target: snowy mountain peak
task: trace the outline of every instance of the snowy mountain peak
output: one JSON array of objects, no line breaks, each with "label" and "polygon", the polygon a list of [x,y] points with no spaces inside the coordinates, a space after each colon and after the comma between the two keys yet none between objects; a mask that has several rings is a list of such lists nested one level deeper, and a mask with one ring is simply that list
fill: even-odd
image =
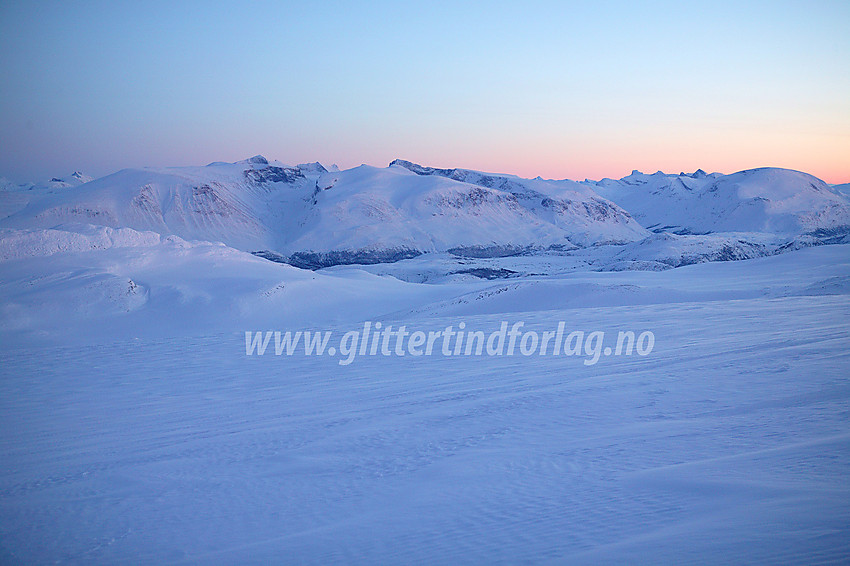
[{"label": "snowy mountain peak", "polygon": [[407,160],[399,159],[394,159],[389,165],[390,168],[395,166],[404,168],[420,175],[431,175],[438,171],[444,173],[450,173],[452,169],[437,169],[430,167],[425,167]]},{"label": "snowy mountain peak", "polygon": [[[93,180],[93,178],[79,171],[75,171],[70,175],[66,177],[53,177],[46,183],[45,188],[57,188],[55,189],[76,187],[89,182]],[[40,185],[34,185],[33,188],[40,188]]]},{"label": "snowy mountain peak", "polygon": [[323,174],[329,172],[320,162],[316,162],[300,164],[295,167],[300,171],[305,174]]}]

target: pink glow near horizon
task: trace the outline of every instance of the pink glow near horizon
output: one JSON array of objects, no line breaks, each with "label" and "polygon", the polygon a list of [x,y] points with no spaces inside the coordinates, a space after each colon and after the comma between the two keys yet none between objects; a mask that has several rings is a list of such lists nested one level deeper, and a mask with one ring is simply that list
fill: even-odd
[{"label": "pink glow near horizon", "polygon": [[0,4],[0,73],[5,82],[0,108],[0,176],[32,182],[80,170],[98,177],[126,167],[189,165],[238,160],[258,153],[286,162],[320,161],[345,168],[364,163],[382,167],[396,157],[441,167],[460,167],[533,177],[582,179],[619,178],[636,169],[647,172],[733,171],[768,166],[802,170],[831,183],[850,182],[850,5],[846,1],[713,3],[531,0],[521,5],[499,3],[485,10],[461,3],[403,4],[384,2],[348,3],[332,11],[307,3],[257,2],[250,11],[233,2],[157,2],[142,4],[77,5],[37,1]]}]

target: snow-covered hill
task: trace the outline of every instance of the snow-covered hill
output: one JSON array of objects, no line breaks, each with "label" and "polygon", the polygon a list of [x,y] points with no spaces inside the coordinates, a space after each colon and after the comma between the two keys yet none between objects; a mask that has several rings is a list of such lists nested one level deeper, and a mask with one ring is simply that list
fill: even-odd
[{"label": "snow-covered hill", "polygon": [[627,211],[604,199],[584,185],[571,181],[546,181],[542,179],[524,179],[511,175],[495,175],[464,169],[438,169],[420,166],[407,161],[396,160],[390,165],[403,167],[419,175],[444,177],[509,194],[530,211],[566,231],[579,232],[570,239],[581,244],[618,243],[633,241],[636,234],[646,235],[637,229],[637,224]]},{"label": "snow-covered hill", "polygon": [[286,245],[286,250],[295,261],[310,267],[342,263],[368,263],[414,256],[422,253],[446,251],[472,257],[503,256],[548,249],[567,249],[602,243],[623,243],[643,239],[648,233],[623,210],[581,187],[577,190],[542,182],[489,176],[467,171],[459,178],[423,173],[409,163],[396,161],[387,169],[364,166],[342,172],[325,174],[319,181],[320,188],[313,207],[304,222],[304,233]]},{"label": "snow-covered hill", "polygon": [[31,191],[48,191],[52,189],[73,188],[93,180],[93,178],[79,171],[76,171],[69,175],[61,177],[54,177],[47,181],[35,183],[15,183],[9,180],[4,177],[0,178],[0,191],[14,192]]},{"label": "snow-covered hill", "polygon": [[204,167],[190,167],[155,169],[126,169],[88,183],[71,192],[60,193],[38,200],[2,222],[3,226],[13,228],[46,228],[69,223],[97,224],[112,227],[127,227],[190,239],[224,242],[239,249],[253,250],[276,245],[288,229],[287,221],[297,216],[315,185],[315,178],[326,169],[316,164],[291,167],[258,156],[232,164],[216,162]]},{"label": "snow-covered hill", "polygon": [[38,201],[45,197],[63,192],[68,189],[72,189],[93,180],[93,178],[78,171],[62,178],[54,177],[47,181],[35,183],[15,183],[5,178],[0,178],[0,219],[5,218],[23,209],[30,203]]},{"label": "snow-covered hill", "polygon": [[693,174],[668,175],[660,172],[650,175],[635,172],[617,181],[609,179],[585,183],[600,194],[626,209],[649,230],[687,234],[702,234],[716,232],[746,232],[793,235],[822,231],[835,232],[850,232],[850,204],[846,197],[822,181],[808,174],[780,168],[760,168],[727,175],[706,174],[700,170]]}]

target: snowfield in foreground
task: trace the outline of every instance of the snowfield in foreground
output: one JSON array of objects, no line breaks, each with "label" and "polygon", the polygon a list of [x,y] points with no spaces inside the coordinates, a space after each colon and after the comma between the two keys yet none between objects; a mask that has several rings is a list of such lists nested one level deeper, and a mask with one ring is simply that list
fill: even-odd
[{"label": "snowfield in foreground", "polygon": [[[442,563],[784,563],[845,562],[850,556],[850,326],[850,245],[823,246],[747,261],[700,264],[659,272],[558,271],[559,257],[514,258],[505,266],[527,271],[522,277],[494,280],[459,274],[435,284],[415,283],[349,266],[314,273],[267,261],[220,245],[94,230],[86,237],[92,248],[34,253],[0,262],[0,419],[0,562],[97,564]],[[244,330],[299,330],[324,324],[338,333],[358,328],[364,319],[434,330],[463,321],[471,328],[497,329],[501,321],[525,321],[526,329],[549,330],[563,320],[569,329],[653,331],[656,345],[648,357],[606,356],[592,367],[571,356],[362,356],[346,367],[330,356],[245,356]],[[429,266],[417,258],[392,266],[402,272]],[[50,247],[63,239],[48,233]]]}]

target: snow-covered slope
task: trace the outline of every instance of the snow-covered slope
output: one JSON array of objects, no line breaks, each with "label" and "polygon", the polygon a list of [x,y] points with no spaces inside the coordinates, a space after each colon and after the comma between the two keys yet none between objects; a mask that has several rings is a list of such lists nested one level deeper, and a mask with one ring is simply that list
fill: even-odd
[{"label": "snow-covered slope", "polygon": [[288,229],[288,220],[297,216],[315,185],[315,178],[326,170],[318,164],[290,167],[257,157],[233,164],[213,163],[205,167],[190,167],[155,169],[127,169],[88,183],[71,192],[66,192],[42,199],[2,222],[4,226],[14,228],[49,227],[69,223],[98,224],[111,227],[127,227],[190,239],[221,241],[238,248],[249,250],[275,246]]},{"label": "snow-covered slope", "polygon": [[152,245],[167,239],[154,232],[141,232],[128,228],[114,228],[92,225],[75,225],[44,229],[15,230],[7,229],[0,230],[0,261],[13,259],[48,256],[63,252],[77,252],[129,247],[142,247]]},{"label": "snow-covered slope", "polygon": [[460,292],[454,285],[414,285],[352,269],[343,275],[316,273],[286,265],[273,263],[219,243],[185,240],[176,236],[164,237],[154,232],[139,232],[131,229],[76,225],[44,230],[0,230],[0,343],[8,346],[19,341],[53,339],[72,341],[110,340],[117,330],[135,336],[176,336],[201,332],[215,332],[244,325],[319,324],[362,317],[396,309],[398,304],[423,304]]},{"label": "snow-covered slope", "polygon": [[440,169],[425,167],[403,160],[394,160],[391,165],[405,168],[421,176],[439,176],[485,188],[505,195],[539,218],[551,223],[560,229],[571,233],[570,240],[581,245],[605,243],[621,243],[635,240],[636,236],[645,237],[645,233],[627,211],[604,199],[584,185],[571,181],[546,181],[540,178],[524,179],[511,175],[499,175],[463,169]]},{"label": "snow-covered slope", "polygon": [[[304,223],[304,233],[286,246],[286,251],[296,263],[311,267],[341,263],[368,263],[414,256],[426,252],[448,251],[459,255],[480,256],[504,256],[532,250],[567,249],[599,243],[622,243],[641,239],[648,234],[625,211],[584,189],[580,191],[536,181],[510,180],[466,172],[462,179],[422,173],[397,160],[387,169],[364,166],[337,173],[328,173],[319,179],[320,190]],[[484,179],[500,179],[500,183],[483,183]]]},{"label": "snow-covered slope", "polygon": [[844,183],[842,184],[832,185],[833,190],[834,190],[845,196],[850,196],[850,183]]},{"label": "snow-covered slope", "polygon": [[4,177],[0,178],[0,191],[41,191],[54,189],[71,188],[76,187],[93,180],[93,178],[79,171],[76,171],[69,175],[61,177],[54,177],[47,181],[35,183],[15,183],[9,180]]},{"label": "snow-covered slope", "polygon": [[5,218],[23,209],[29,204],[48,196],[60,193],[79,186],[93,180],[92,177],[76,171],[70,175],[60,178],[55,177],[43,182],[17,184],[5,178],[0,178],[0,219]]},{"label": "snow-covered slope", "polygon": [[850,202],[841,194],[822,181],[808,174],[780,168],[760,168],[727,175],[713,174],[708,175],[700,170],[693,174],[669,175],[659,172],[648,176],[636,171],[620,180],[605,179],[601,181],[585,183],[602,195],[626,209],[647,228],[656,231],[669,231],[685,234],[701,234],[713,232],[754,232],[787,235],[795,235],[820,231],[850,231]]}]

